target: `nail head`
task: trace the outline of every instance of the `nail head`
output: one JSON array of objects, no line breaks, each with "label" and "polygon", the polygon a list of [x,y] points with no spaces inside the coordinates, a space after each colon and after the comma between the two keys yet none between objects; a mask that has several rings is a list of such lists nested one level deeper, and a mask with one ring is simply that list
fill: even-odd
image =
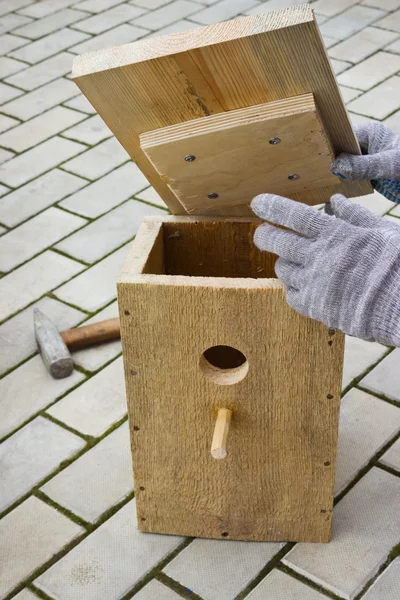
[{"label": "nail head", "polygon": [[219,197],[220,196],[216,193],[209,193],[208,196],[209,199],[215,199]]},{"label": "nail head", "polygon": [[193,155],[186,155],[184,158],[185,161],[188,162],[192,162],[197,158]]},{"label": "nail head", "polygon": [[269,139],[269,144],[274,145],[276,145],[280,143],[281,141],[281,139],[277,137],[273,137]]},{"label": "nail head", "polygon": [[288,179],[292,181],[297,180],[301,177],[297,174],[293,173],[288,175]]}]

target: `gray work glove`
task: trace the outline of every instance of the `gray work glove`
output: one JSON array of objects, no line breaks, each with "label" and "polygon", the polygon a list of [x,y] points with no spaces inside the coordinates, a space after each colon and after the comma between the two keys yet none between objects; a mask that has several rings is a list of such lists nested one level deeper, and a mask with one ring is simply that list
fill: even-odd
[{"label": "gray work glove", "polygon": [[373,340],[400,347],[400,227],[351,202],[339,194],[334,195],[326,206],[326,214],[306,205],[273,194],[262,194],[253,199],[251,206],[257,216],[274,224],[289,227],[292,231],[279,229],[270,224],[262,224],[256,230],[253,240],[259,249],[280,255],[275,267],[277,275],[286,286],[286,298],[289,305],[300,313],[346,333],[367,340]]},{"label": "gray work glove", "polygon": [[331,166],[332,172],[343,179],[360,180],[370,180],[374,188],[390,200],[396,203],[400,203],[400,136],[387,128],[381,122],[372,121],[367,124],[355,126],[354,129],[362,151],[362,155],[355,155],[343,153],[338,156]]}]

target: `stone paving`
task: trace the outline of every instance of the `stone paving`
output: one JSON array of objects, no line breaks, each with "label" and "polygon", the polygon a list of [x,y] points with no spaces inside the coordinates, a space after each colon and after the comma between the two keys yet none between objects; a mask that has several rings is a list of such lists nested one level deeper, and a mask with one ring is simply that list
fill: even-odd
[{"label": "stone paving", "polygon": [[[0,439],[0,599],[109,600],[136,598],[140,600],[241,600],[312,600],[335,599],[400,600],[400,350],[351,338],[346,341],[333,537],[330,545],[261,543],[202,540],[140,533],[135,526],[134,498],[120,341],[74,353],[76,369],[70,379],[51,380],[37,354],[32,327],[33,306],[39,306],[61,329],[117,315],[115,280],[142,218],[147,214],[165,214],[166,207],[69,77],[73,56],[87,51],[283,7],[295,0],[47,0],[0,0]],[[318,0],[312,3],[353,123],[379,119],[400,133],[400,0]],[[377,194],[355,200],[400,224],[400,209]]]}]

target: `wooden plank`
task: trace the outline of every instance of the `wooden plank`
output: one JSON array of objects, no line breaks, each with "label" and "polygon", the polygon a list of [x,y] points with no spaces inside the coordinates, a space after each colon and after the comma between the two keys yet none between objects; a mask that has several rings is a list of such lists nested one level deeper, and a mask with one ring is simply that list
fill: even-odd
[{"label": "wooden plank", "polygon": [[[165,181],[189,214],[209,213],[218,214],[220,209],[249,204],[254,197],[266,191],[290,197],[295,193],[304,193],[321,187],[320,202],[328,201],[338,178],[331,173],[330,166],[333,160],[333,154],[314,102],[312,93],[297,97],[226,112],[145,133],[140,136],[141,147],[161,177]],[[184,159],[190,157],[190,162]]]},{"label": "wooden plank", "polygon": [[[138,136],[142,133],[209,115],[309,93],[313,94],[335,155],[343,151],[358,154],[359,149],[310,5],[303,5],[217,24],[159,38],[153,38],[76,57],[73,68],[73,78],[79,87],[175,215],[186,213],[185,209],[151,164],[140,147]],[[339,182],[327,192],[340,191],[349,197],[372,192],[369,182]],[[319,203],[322,191],[293,194],[293,198],[312,204]],[[219,210],[222,215],[249,215],[251,209],[246,205]]]},{"label": "wooden plank", "polygon": [[[283,285],[276,279],[246,277],[245,267],[239,265],[233,268],[242,275],[237,278],[143,273],[148,247],[139,261],[140,249],[136,248],[125,265],[118,291],[139,527],[144,531],[226,539],[321,542],[330,539],[344,336],[337,332],[333,334],[322,324],[297,314],[286,304]],[[177,233],[185,222],[182,238],[163,235],[163,244],[172,245],[186,237],[186,246],[202,250],[208,233],[216,256],[231,249],[226,257],[230,263],[241,262],[243,253],[234,254],[235,227],[246,225],[243,220],[216,221],[220,227],[217,236],[211,235],[213,219],[178,217],[164,222]],[[236,384],[220,385],[204,374],[200,364],[204,351],[220,344],[242,351],[248,362],[248,374]],[[232,411],[226,458],[214,461],[210,452],[217,411],[223,407]],[[161,225],[154,222],[144,223],[146,236]],[[164,264],[168,265],[168,249],[164,247]],[[186,253],[180,252],[181,265],[186,261]]]}]

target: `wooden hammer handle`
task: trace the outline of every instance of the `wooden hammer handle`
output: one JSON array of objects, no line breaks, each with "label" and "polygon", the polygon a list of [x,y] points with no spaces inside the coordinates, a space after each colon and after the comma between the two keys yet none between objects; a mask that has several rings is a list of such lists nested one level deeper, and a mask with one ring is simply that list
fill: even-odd
[{"label": "wooden hammer handle", "polygon": [[112,340],[120,338],[120,323],[119,318],[112,319],[92,324],[63,331],[61,335],[69,350],[74,350],[105,341]]}]

